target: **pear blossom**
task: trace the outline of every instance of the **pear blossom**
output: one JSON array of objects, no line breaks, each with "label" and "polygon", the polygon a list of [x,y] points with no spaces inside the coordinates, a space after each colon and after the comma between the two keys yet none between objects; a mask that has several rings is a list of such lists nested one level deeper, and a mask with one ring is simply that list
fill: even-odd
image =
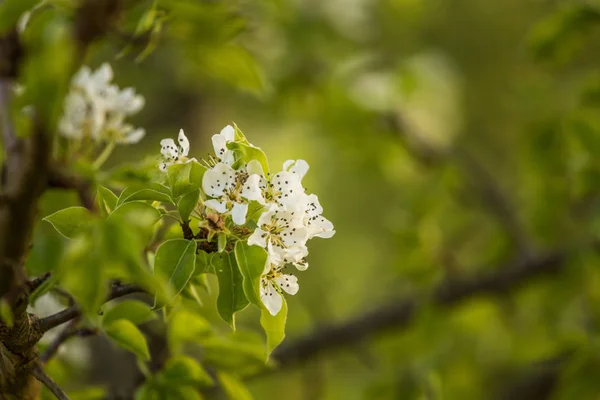
[{"label": "pear blossom", "polygon": [[261,278],[260,287],[260,296],[261,300],[269,312],[274,316],[278,314],[282,307],[283,301],[283,291],[293,296],[298,292],[299,288],[297,277],[291,274],[287,274],[283,272],[284,268],[281,266],[275,265],[268,261],[265,270]]},{"label": "pear blossom", "polygon": [[238,225],[243,225],[246,220],[246,216],[248,208],[248,203],[253,200],[260,201],[262,198],[261,191],[259,187],[259,175],[248,175],[245,169],[234,170],[231,166],[223,162],[219,162],[210,169],[206,171],[203,177],[202,184],[203,191],[213,199],[205,200],[204,205],[212,209],[221,214],[231,213],[233,222]]},{"label": "pear blossom", "polygon": [[65,100],[64,113],[59,122],[59,130],[62,136],[74,140],[90,139],[95,142],[108,142],[112,141],[122,144],[128,144],[137,143],[145,134],[144,130],[125,123],[126,118],[139,112],[144,107],[144,98],[136,93],[132,87],[121,90],[115,85],[111,84],[113,72],[109,64],[105,63],[94,72],[87,66],[82,67],[73,78],[70,90]]},{"label": "pear blossom", "polygon": [[235,137],[235,130],[231,125],[227,125],[226,127],[221,130],[219,134],[212,135],[212,142],[215,154],[218,159],[223,163],[227,165],[232,166],[234,162],[234,155],[232,151],[227,148],[227,143],[233,142]]},{"label": "pear blossom", "polygon": [[269,256],[284,263],[289,262],[302,265],[302,259],[309,253],[305,246],[308,239],[308,230],[303,224],[304,213],[297,210],[291,211],[271,206],[267,211],[263,212],[259,218],[255,231],[248,237],[248,245],[256,245],[267,249]]},{"label": "pear blossom", "polygon": [[195,159],[188,159],[187,156],[189,153],[190,145],[189,141],[184,132],[181,128],[178,135],[178,141],[177,145],[172,138],[168,138],[162,139],[160,143],[161,147],[161,155],[163,156],[163,160],[159,165],[159,169],[165,173],[170,165],[185,163]]},{"label": "pear blossom", "polygon": [[[270,203],[276,204],[278,207],[282,207],[292,209],[298,208],[304,199],[303,197],[305,190],[301,183],[301,178],[304,174],[301,175],[293,171],[284,170],[277,173],[268,179],[265,175],[260,162],[252,159],[247,165],[247,170],[249,174],[259,176],[259,186],[261,190],[263,200],[261,204],[266,205]],[[306,164],[306,171],[309,165],[303,160],[299,160]]]},{"label": "pear blossom", "polygon": [[323,210],[318,198],[315,194],[310,194],[305,197],[305,215],[303,221],[308,230],[309,239],[314,237],[331,238],[335,233],[334,227],[332,222],[322,216]]}]

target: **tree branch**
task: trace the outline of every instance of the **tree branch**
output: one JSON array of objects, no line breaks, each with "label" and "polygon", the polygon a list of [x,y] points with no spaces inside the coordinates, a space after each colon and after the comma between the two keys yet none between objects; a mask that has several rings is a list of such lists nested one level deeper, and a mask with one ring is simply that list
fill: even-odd
[{"label": "tree branch", "polygon": [[48,181],[48,187],[59,189],[74,189],[78,194],[81,204],[86,208],[93,211],[95,208],[95,197],[91,190],[92,188],[92,183],[84,178],[57,168],[52,168],[49,174]]},{"label": "tree branch", "polygon": [[322,353],[360,342],[369,337],[391,329],[404,329],[412,323],[418,311],[427,304],[433,304],[442,307],[448,307],[477,296],[504,294],[517,289],[534,279],[560,272],[564,266],[567,254],[563,252],[552,252],[537,257],[520,260],[515,263],[490,272],[463,279],[452,279],[444,281],[426,298],[409,297],[378,308],[339,325],[333,325],[322,328],[302,338],[282,345],[274,351],[273,357],[281,367],[291,366],[305,362]]},{"label": "tree branch", "polygon": [[[45,332],[60,325],[80,316],[81,315],[81,311],[77,305],[73,305],[57,313],[41,319],[39,321],[41,332]],[[118,284],[112,286],[109,294],[106,299],[107,302],[120,297],[135,293],[145,293],[144,289],[134,285],[124,285]]]},{"label": "tree branch", "polygon": [[77,336],[81,337],[85,337],[92,336],[97,334],[97,330],[88,328],[77,328],[77,324],[79,323],[78,319],[73,319],[63,331],[53,340],[40,357],[41,362],[45,364],[52,358],[54,357],[62,345],[67,341],[72,338]]},{"label": "tree branch", "polygon": [[39,381],[46,386],[55,397],[60,400],[70,400],[66,394],[56,383],[50,376],[48,376],[41,365],[36,365],[32,371],[32,375]]}]

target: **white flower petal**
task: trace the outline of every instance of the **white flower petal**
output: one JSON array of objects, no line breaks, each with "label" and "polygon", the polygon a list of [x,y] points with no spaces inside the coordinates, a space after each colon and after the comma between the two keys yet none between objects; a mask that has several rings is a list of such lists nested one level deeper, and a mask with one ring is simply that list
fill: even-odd
[{"label": "white flower petal", "polygon": [[179,153],[176,145],[173,139],[169,138],[165,139],[162,139],[160,143],[161,147],[161,154],[168,160],[175,160],[179,157]]},{"label": "white flower petal", "polygon": [[206,200],[204,203],[205,206],[214,210],[222,214],[227,212],[227,204],[224,202],[214,199],[209,199],[211,200]]},{"label": "white flower petal", "polygon": [[308,226],[310,237],[331,238],[335,233],[333,223],[324,217],[319,215],[313,220],[311,220]]},{"label": "white flower petal", "polygon": [[304,246],[309,237],[309,233],[307,228],[302,226],[303,227],[296,227],[292,228],[292,227],[284,229],[281,233],[281,237],[283,240],[284,244],[288,247]]},{"label": "white flower petal", "polygon": [[247,164],[246,169],[249,175],[253,175],[254,174],[264,177],[264,172],[262,166],[262,165],[259,161],[255,160],[250,160]]},{"label": "white flower petal", "polygon": [[203,191],[210,197],[220,197],[234,185],[236,180],[235,175],[235,171],[229,166],[223,163],[218,163],[213,168],[206,171],[203,177],[202,184]]},{"label": "white flower petal", "polygon": [[220,132],[220,135],[224,137],[227,142],[234,141],[235,136],[235,132],[234,128],[230,125],[225,126]]},{"label": "white flower petal", "polygon": [[264,248],[268,245],[267,244],[268,233],[259,228],[257,228],[248,238],[248,245],[256,245]]},{"label": "white flower petal", "polygon": [[163,172],[167,172],[168,171],[168,167],[167,163],[163,162],[162,161],[159,165],[159,169]]},{"label": "white flower petal", "polygon": [[261,284],[261,300],[268,310],[273,316],[277,315],[282,308],[283,300],[279,292],[275,288],[272,282],[268,281],[264,284],[265,286],[264,288]]},{"label": "white flower petal", "polygon": [[266,204],[265,203],[260,186],[260,182],[261,176],[254,174],[255,175],[250,175],[244,183],[240,195],[247,200],[253,200],[257,201],[262,204]]},{"label": "white flower petal", "polygon": [[299,180],[301,181],[308,171],[309,167],[308,163],[304,160],[286,160],[283,165],[283,170],[294,174],[298,176]]},{"label": "white flower petal", "polygon": [[113,71],[109,63],[103,63],[96,71],[93,75],[92,78],[95,84],[99,86],[108,84],[112,80],[113,76]]},{"label": "white flower petal", "polygon": [[233,208],[232,206],[231,214],[233,222],[238,225],[242,225],[245,224],[246,220],[246,216],[248,208],[248,204],[246,203],[234,203]]},{"label": "white flower petal", "polygon": [[274,278],[275,283],[283,290],[289,294],[294,296],[298,292],[299,288],[297,276],[292,275],[283,274]]},{"label": "white flower petal", "polygon": [[183,156],[187,156],[189,152],[190,146],[189,141],[185,134],[184,133],[183,129],[180,129],[178,137],[178,142],[182,149],[182,154]]},{"label": "white flower petal", "polygon": [[120,143],[130,144],[134,144],[140,141],[145,135],[145,130],[141,128],[138,128],[127,133],[121,138]]}]

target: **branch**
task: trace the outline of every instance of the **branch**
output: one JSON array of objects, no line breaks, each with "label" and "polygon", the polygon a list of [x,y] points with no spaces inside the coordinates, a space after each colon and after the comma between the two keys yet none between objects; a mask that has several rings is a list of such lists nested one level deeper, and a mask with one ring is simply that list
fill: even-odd
[{"label": "branch", "polygon": [[300,339],[281,346],[272,354],[281,367],[291,366],[305,362],[319,354],[359,342],[369,337],[391,329],[404,329],[412,323],[419,309],[428,304],[444,307],[452,306],[462,301],[481,295],[505,294],[523,286],[531,280],[560,272],[564,266],[567,254],[563,252],[553,252],[533,258],[523,259],[511,265],[499,268],[495,271],[468,278],[447,280],[440,284],[430,296],[423,298],[411,297],[383,306],[340,325],[333,325],[322,328]]},{"label": "branch", "polygon": [[66,394],[54,381],[51,377],[46,374],[41,365],[36,365],[32,371],[32,375],[39,381],[44,384],[57,399],[62,400],[70,400]]},{"label": "branch", "polygon": [[[49,330],[78,317],[81,315],[81,311],[77,305],[73,305],[62,311],[39,320],[40,328],[41,332],[45,333]],[[120,297],[135,293],[145,293],[144,289],[134,285],[124,285],[118,284],[112,286],[109,294],[106,299],[107,302]]]},{"label": "branch", "polygon": [[41,362],[45,364],[52,358],[55,356],[61,346],[67,341],[72,338],[77,336],[81,337],[85,337],[92,336],[97,334],[97,330],[88,328],[77,328],[78,320],[74,318],[69,324],[50,344],[43,353],[40,357]]},{"label": "branch", "polygon": [[81,204],[86,208],[93,211],[95,208],[95,200],[94,195],[91,190],[92,188],[92,183],[86,179],[82,177],[57,168],[52,168],[49,174],[48,181],[48,187],[59,189],[74,189],[78,194]]}]

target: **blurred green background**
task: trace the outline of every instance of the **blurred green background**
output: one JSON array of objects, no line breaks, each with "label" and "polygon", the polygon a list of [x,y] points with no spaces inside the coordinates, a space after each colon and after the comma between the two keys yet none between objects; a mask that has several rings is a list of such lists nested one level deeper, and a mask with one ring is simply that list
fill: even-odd
[{"label": "blurred green background", "polygon": [[[599,233],[600,113],[600,1],[554,0],[324,0],[204,1],[175,1],[153,53],[140,63],[134,62],[144,43],[118,59],[114,56],[126,47],[118,36],[97,46],[87,64],[94,67],[109,60],[119,86],[132,86],[146,98],[146,107],[133,122],[149,132],[139,145],[118,148],[107,167],[159,155],[159,141],[184,129],[191,141],[191,156],[201,158],[212,152],[210,136],[234,120],[253,144],[263,148],[276,169],[287,159],[305,159],[312,166],[305,180],[308,190],[317,194],[337,233],[332,239],[310,241],[309,269],[300,275],[300,292],[289,299],[288,344],[325,326],[334,325],[410,296],[426,299],[439,282],[500,270],[548,251],[568,249],[566,264],[560,273],[514,285],[516,290],[489,295],[484,293],[448,307],[423,306],[408,325],[366,335],[362,340],[310,359],[305,363],[252,379],[249,386],[256,399],[476,399],[488,398],[553,399],[600,399],[600,361],[597,337],[600,320],[600,267],[592,244]],[[128,372],[91,365],[90,382],[113,381],[114,394],[126,393]],[[259,331],[256,315],[242,317],[237,326]],[[207,314],[218,320],[213,302],[207,302]],[[53,240],[38,232],[38,240]]]}]

